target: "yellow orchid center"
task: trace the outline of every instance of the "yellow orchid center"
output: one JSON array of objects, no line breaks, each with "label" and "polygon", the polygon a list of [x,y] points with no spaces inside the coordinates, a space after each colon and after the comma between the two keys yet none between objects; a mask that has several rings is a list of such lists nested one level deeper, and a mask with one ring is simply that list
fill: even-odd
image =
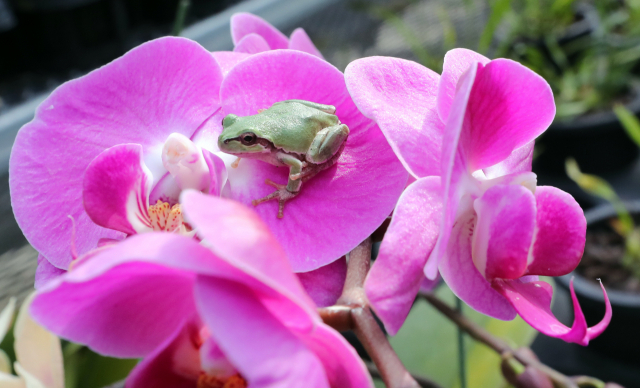
[{"label": "yellow orchid center", "polygon": [[152,227],[154,231],[163,231],[172,232],[177,231],[182,232],[182,229],[186,229],[183,220],[181,209],[179,203],[172,206],[169,203],[158,200],[156,204],[149,206],[148,211]]},{"label": "yellow orchid center", "polygon": [[248,386],[246,380],[236,373],[236,374],[226,378],[222,378],[209,375],[202,373],[199,377],[197,384],[197,388],[245,388]]}]

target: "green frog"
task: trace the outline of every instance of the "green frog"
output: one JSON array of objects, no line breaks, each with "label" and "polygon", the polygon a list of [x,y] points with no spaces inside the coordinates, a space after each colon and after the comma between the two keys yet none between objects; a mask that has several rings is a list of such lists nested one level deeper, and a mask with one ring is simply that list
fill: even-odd
[{"label": "green frog", "polygon": [[223,117],[223,131],[218,139],[219,150],[243,158],[257,159],[276,166],[289,167],[289,177],[286,185],[279,184],[267,179],[265,183],[276,188],[275,192],[263,198],[251,201],[254,206],[270,200],[279,200],[278,218],[282,218],[285,203],[300,194],[302,183],[310,179],[321,171],[333,166],[337,161],[345,146],[349,133],[348,127],[340,122],[339,118],[335,115],[336,107],[302,100],[288,100],[273,104],[269,109],[259,111],[256,115],[241,117],[231,114]]}]

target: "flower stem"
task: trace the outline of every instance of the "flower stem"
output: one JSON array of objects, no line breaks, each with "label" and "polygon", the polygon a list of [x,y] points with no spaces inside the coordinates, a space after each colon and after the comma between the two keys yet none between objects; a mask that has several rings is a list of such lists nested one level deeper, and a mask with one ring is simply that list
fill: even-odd
[{"label": "flower stem", "polygon": [[[461,388],[467,388],[466,379],[466,358],[464,342],[464,332],[460,326],[457,326],[458,355],[459,361],[459,374],[460,384]],[[456,297],[456,309],[459,315],[464,315],[462,310],[463,306],[461,299]]]},{"label": "flower stem", "polygon": [[367,238],[349,253],[348,257],[347,272],[345,283],[341,297],[337,301],[338,305],[318,310],[325,323],[339,330],[352,329],[375,364],[382,379],[388,388],[420,388],[420,386],[406,369],[389,343],[386,336],[375,319],[368,305],[364,290],[364,283],[370,267],[372,242],[371,238]]},{"label": "flower stem", "polygon": [[446,304],[432,293],[421,293],[420,295],[424,298],[434,307],[453,322],[462,331],[466,333],[476,340],[486,345],[500,355],[511,354],[525,366],[531,366],[546,374],[552,381],[556,388],[578,388],[579,386],[574,380],[576,378],[571,378],[545,365],[525,352],[518,349],[514,349],[503,340],[494,336],[485,329]]}]

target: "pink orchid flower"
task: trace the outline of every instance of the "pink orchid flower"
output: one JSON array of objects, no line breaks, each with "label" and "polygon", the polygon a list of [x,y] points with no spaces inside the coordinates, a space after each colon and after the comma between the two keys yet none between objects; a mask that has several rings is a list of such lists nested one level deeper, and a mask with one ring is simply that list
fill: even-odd
[{"label": "pink orchid flower", "polygon": [[184,215],[202,240],[202,244],[179,234],[151,233],[136,235],[76,264],[72,270],[41,287],[32,305],[31,312],[37,321],[64,338],[87,345],[97,352],[117,357],[145,357],[127,379],[127,387],[185,388],[231,386],[238,387],[293,387],[352,388],[373,387],[371,379],[354,349],[335,331],[322,322],[313,304],[292,272],[284,250],[255,213],[237,202],[206,195],[190,190],[181,194]]},{"label": "pink orchid flower", "polygon": [[127,235],[155,230],[188,234],[188,226],[183,223],[177,198],[183,189],[195,189],[217,195],[226,178],[223,161],[190,140],[206,120],[220,108],[219,93],[222,75],[217,63],[206,50],[196,43],[187,39],[166,37],[143,44],[107,65],[59,87],[38,108],[34,119],[19,131],[12,152],[10,163],[10,183],[12,206],[18,223],[29,241],[40,253],[37,285],[67,269],[73,258],[71,247],[73,230],[70,218],[76,223],[74,241],[78,255],[83,255],[102,242],[122,238]]},{"label": "pink orchid flower", "polygon": [[[299,99],[335,106],[338,119],[349,127],[350,133],[344,149],[336,165],[322,172],[305,183],[297,197],[287,203],[282,220],[277,218],[278,202],[267,202],[254,208],[287,252],[295,273],[308,273],[304,280],[319,305],[328,305],[335,301],[341,291],[346,269],[345,261],[334,262],[350,251],[380,226],[392,211],[407,182],[407,173],[375,123],[360,113],[348,93],[343,74],[324,60],[303,52],[291,50],[274,50],[255,54],[234,66],[225,77],[220,90],[222,110],[210,119],[193,140],[211,151],[218,151],[217,139],[222,130],[222,118],[229,113],[241,116],[253,115],[279,101]],[[285,184],[288,178],[288,169],[277,167],[258,160],[242,159],[235,168],[230,165],[237,157],[216,153],[225,159],[228,169],[229,197],[248,205],[255,199],[262,198],[271,193],[274,188],[264,183],[266,179]],[[319,273],[313,270],[324,269]]]},{"label": "pink orchid flower", "polygon": [[442,77],[413,62],[389,58],[369,58],[352,62],[346,72],[349,90],[363,113],[376,120],[407,169],[418,179],[401,196],[376,263],[372,269],[365,285],[368,297],[390,332],[395,333],[402,324],[418,291],[423,273],[432,280],[439,273],[455,294],[477,311],[499,319],[510,320],[518,314],[533,327],[545,334],[585,345],[605,329],[611,319],[611,308],[605,293],[607,307],[604,319],[594,327],[588,328],[572,287],[575,320],[571,329],[563,325],[551,314],[552,286],[538,280],[538,276],[559,276],[571,272],[580,261],[585,244],[586,222],[582,211],[571,195],[552,187],[536,187],[536,176],[531,171],[533,142],[550,124],[555,114],[555,107],[550,87],[542,78],[518,63],[504,59],[490,60],[472,51],[457,48],[446,54]]},{"label": "pink orchid flower", "polygon": [[212,53],[220,65],[225,76],[233,66],[250,55],[271,50],[286,49],[296,50],[308,53],[317,57],[323,59],[322,55],[302,28],[296,28],[289,38],[265,20],[255,15],[248,13],[236,13],[231,18],[231,36],[235,47],[233,51],[221,51]]}]

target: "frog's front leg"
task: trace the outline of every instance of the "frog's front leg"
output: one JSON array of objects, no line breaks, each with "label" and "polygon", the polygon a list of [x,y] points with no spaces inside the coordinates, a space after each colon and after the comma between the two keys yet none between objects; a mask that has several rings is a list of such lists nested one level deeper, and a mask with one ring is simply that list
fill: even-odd
[{"label": "frog's front leg", "polygon": [[278,218],[283,218],[283,210],[286,202],[298,195],[302,182],[301,180],[295,180],[291,178],[291,176],[300,174],[307,163],[287,154],[279,153],[277,157],[279,161],[290,168],[288,181],[287,185],[282,185],[266,179],[265,183],[276,188],[278,190],[263,198],[251,201],[254,206],[267,201],[277,199],[279,203]]}]

